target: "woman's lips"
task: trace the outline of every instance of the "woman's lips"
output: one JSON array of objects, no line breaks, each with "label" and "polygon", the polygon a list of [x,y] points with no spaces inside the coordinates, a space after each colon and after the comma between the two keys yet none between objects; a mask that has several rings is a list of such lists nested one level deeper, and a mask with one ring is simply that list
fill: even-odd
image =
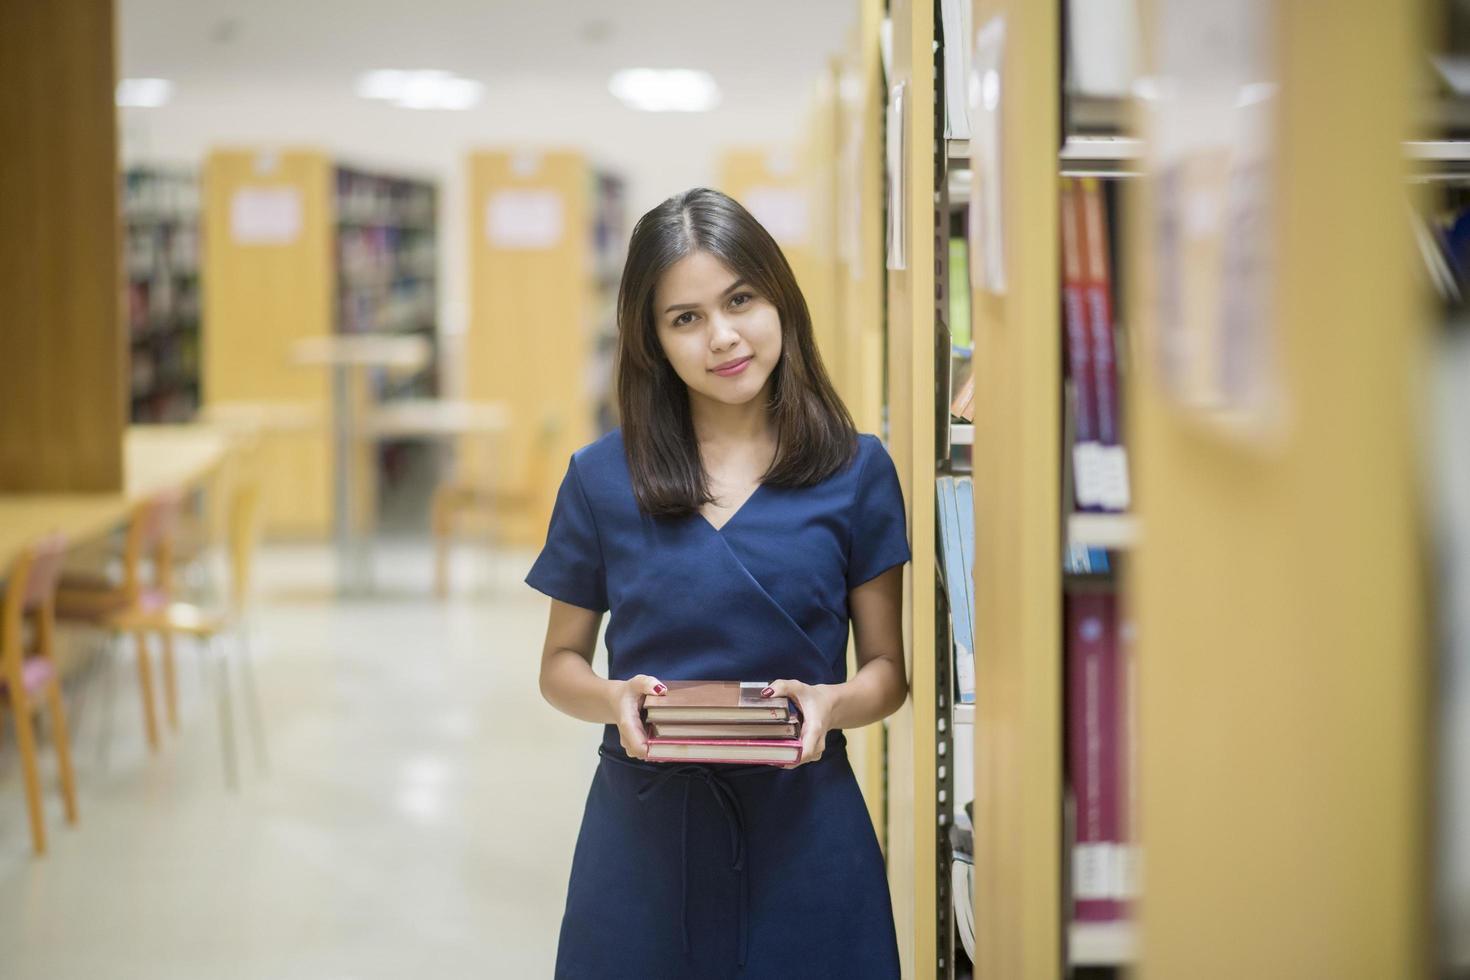
[{"label": "woman's lips", "polygon": [[728,366],[716,369],[712,369],[714,373],[723,377],[733,377],[743,372],[753,357],[746,357]]}]

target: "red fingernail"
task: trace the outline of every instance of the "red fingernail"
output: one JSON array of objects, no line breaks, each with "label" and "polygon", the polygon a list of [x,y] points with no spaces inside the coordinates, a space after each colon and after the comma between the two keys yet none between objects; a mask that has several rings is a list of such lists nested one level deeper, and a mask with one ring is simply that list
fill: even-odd
[{"label": "red fingernail", "polygon": [[773,687],[766,687],[761,693],[761,697],[766,698],[771,697],[774,693]]},{"label": "red fingernail", "polygon": [[654,693],[658,695],[663,695],[666,691],[666,686],[661,683],[654,685]]}]

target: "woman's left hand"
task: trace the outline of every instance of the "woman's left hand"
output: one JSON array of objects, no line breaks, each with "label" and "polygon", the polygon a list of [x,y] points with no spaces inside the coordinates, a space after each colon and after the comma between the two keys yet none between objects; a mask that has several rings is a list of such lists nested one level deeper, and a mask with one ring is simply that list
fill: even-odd
[{"label": "woman's left hand", "polygon": [[823,754],[833,706],[836,698],[834,687],[830,685],[809,685],[796,680],[784,679],[774,681],[761,692],[763,697],[787,697],[795,704],[801,715],[801,753],[796,763],[783,767],[788,769],[819,760]]}]

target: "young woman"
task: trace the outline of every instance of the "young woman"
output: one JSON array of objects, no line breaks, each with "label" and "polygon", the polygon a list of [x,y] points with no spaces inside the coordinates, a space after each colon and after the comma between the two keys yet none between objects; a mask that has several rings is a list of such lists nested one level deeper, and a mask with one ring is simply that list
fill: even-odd
[{"label": "young woman", "polygon": [[[846,753],[842,729],[876,722],[899,708],[908,694],[901,635],[902,566],[910,559],[900,487],[892,461],[875,436],[859,435],[820,363],[807,306],[776,242],[745,209],[721,192],[695,188],[644,214],[633,231],[619,295],[618,393],[622,427],[574,454],[560,488],[544,548],[525,581],[553,599],[542,659],[540,691],[556,709],[607,726],[575,851],[555,975],[564,978],[899,977],[896,939],[883,860]],[[769,681],[765,696],[787,696],[799,704],[804,732],[800,761],[791,767],[649,763],[640,700],[659,697],[665,679]],[[602,615],[608,612],[608,680],[590,669]],[[857,671],[847,679],[846,656],[849,620],[855,632]]]}]

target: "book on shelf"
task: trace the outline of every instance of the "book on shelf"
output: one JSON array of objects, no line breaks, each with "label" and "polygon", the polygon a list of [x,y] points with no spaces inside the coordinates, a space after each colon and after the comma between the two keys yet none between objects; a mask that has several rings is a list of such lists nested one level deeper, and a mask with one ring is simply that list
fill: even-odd
[{"label": "book on shelf", "polygon": [[973,423],[975,415],[974,396],[974,376],[972,367],[971,373],[966,378],[955,396],[950,408],[951,417],[967,423]]},{"label": "book on shelf", "polygon": [[1109,99],[1127,100],[1138,75],[1138,52],[1141,47],[1141,23],[1136,0],[1089,0],[1068,4],[1065,28],[1064,72],[1066,88],[1069,93]]},{"label": "book on shelf", "polygon": [[1078,922],[1108,922],[1125,918],[1133,862],[1126,832],[1127,805],[1126,720],[1129,708],[1125,703],[1127,679],[1120,649],[1116,596],[1109,593],[1068,594],[1065,601],[1066,643],[1065,665],[1067,710],[1067,768],[1074,806],[1071,876],[1073,917]]},{"label": "book on shelf", "polygon": [[975,701],[974,639],[975,635],[973,574],[974,538],[973,483],[970,477],[939,476],[936,480],[936,506],[939,524],[939,554],[950,614],[955,683],[955,698],[958,703],[971,704]]},{"label": "book on shelf", "polygon": [[970,0],[940,0],[940,24],[943,42],[942,56],[944,76],[942,80],[945,111],[945,136],[949,139],[970,139],[969,100],[970,47],[972,14]]},{"label": "book on shelf", "polygon": [[1130,501],[1126,454],[1122,445],[1116,364],[1116,332],[1114,323],[1105,198],[1098,179],[1063,177],[1059,197],[1062,249],[1062,304],[1069,379],[1075,393],[1072,454],[1072,484],[1077,508],[1088,510],[1126,511]]}]

